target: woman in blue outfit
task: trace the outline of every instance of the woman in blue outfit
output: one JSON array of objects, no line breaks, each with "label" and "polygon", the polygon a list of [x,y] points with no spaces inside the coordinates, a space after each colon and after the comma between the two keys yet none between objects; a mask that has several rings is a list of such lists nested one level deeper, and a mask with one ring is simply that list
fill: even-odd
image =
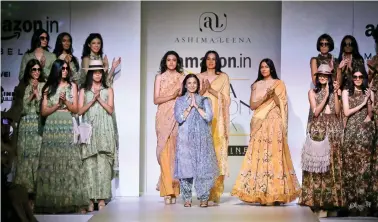
[{"label": "woman in blue outfit", "polygon": [[193,74],[189,74],[184,78],[181,97],[176,101],[174,110],[175,118],[179,122],[179,127],[177,139],[176,156],[174,177],[180,181],[180,189],[185,202],[184,207],[191,207],[193,182],[195,181],[194,187],[196,188],[197,197],[200,201],[200,207],[207,207],[210,191],[219,173],[217,161],[211,134],[211,123],[213,115],[209,99],[210,98],[199,96],[200,83],[198,77]]}]

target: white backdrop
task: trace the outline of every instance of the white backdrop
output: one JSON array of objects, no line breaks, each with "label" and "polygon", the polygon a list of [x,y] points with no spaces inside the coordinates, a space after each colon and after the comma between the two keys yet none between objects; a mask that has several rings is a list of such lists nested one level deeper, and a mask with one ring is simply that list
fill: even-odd
[{"label": "white backdrop", "polygon": [[[113,194],[117,196],[139,196],[139,154],[140,114],[139,110],[140,104],[140,28],[141,2],[97,2],[93,4],[86,2],[2,2],[2,37],[14,35],[14,30],[4,30],[5,20],[12,20],[14,26],[18,19],[23,24],[27,23],[25,27],[29,30],[28,24],[38,20],[42,21],[43,26],[46,30],[46,21],[50,24],[54,21],[59,22],[59,27],[53,29],[50,33],[50,45],[53,51],[57,35],[62,32],[69,32],[73,38],[74,55],[80,60],[84,42],[88,35],[93,32],[101,33],[104,41],[104,53],[108,56],[110,64],[114,57],[122,57],[121,72],[115,77],[115,103],[118,124],[120,151],[119,155],[120,169],[120,179],[114,181]],[[4,90],[11,92],[18,83],[18,76],[22,55],[5,55],[9,47],[16,53],[19,49],[23,53],[29,48],[33,30],[29,32],[22,30],[19,39],[2,40],[2,59],[1,63],[2,75],[2,86]],[[2,110],[10,107],[10,102],[4,102],[1,106]],[[6,77],[8,72],[10,72],[10,77]]]},{"label": "white backdrop", "polygon": [[[156,145],[155,118],[157,107],[153,103],[154,78],[159,69],[160,60],[168,50],[175,50],[182,58],[187,71],[196,73],[200,73],[199,60],[209,50],[216,50],[224,60],[224,66],[223,71],[229,75],[235,95],[231,93],[232,103],[230,110],[232,123],[230,125],[230,145],[247,145],[249,140],[250,121],[252,112],[242,102],[249,104],[250,86],[257,77],[258,64],[262,58],[269,57],[275,62],[278,72],[280,72],[280,58],[281,2],[219,2],[215,4],[211,2],[142,2],[142,65],[143,83],[146,89],[142,106],[143,118],[142,125],[146,126],[144,133],[144,142],[141,155],[145,155],[144,174],[143,182],[145,193],[154,195],[158,194],[155,190],[156,183],[160,172],[155,153]],[[225,192],[229,192],[235,180],[242,163],[243,156],[229,157],[230,175],[225,184]],[[213,31],[203,25],[205,16],[211,17]],[[215,14],[219,17],[219,27],[216,27]],[[234,65],[232,56],[236,61]]]}]

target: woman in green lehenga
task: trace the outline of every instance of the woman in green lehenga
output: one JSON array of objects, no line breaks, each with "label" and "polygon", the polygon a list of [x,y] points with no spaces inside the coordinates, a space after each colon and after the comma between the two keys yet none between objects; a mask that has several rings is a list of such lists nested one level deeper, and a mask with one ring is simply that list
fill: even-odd
[{"label": "woman in green lehenga", "polygon": [[80,146],[74,144],[73,123],[72,115],[77,113],[77,88],[76,84],[70,82],[70,69],[68,64],[62,60],[56,60],[53,64],[50,74],[46,83],[42,90],[43,94],[41,109],[43,134],[37,180],[36,211],[46,213],[53,213],[72,212],[86,208],[89,204],[87,192],[85,186],[83,166],[81,158]]},{"label": "woman in green lehenga", "polygon": [[22,80],[26,87],[23,96],[23,105],[18,129],[17,152],[17,161],[15,178],[14,183],[23,185],[27,190],[30,198],[29,202],[32,209],[34,204],[33,202],[35,193],[36,193],[35,185],[37,177],[37,172],[39,164],[39,157],[42,138],[38,133],[39,119],[39,115],[40,111],[39,106],[41,98],[41,91],[45,81],[41,64],[37,59],[30,59],[26,65]]},{"label": "woman in green lehenga", "polygon": [[106,75],[104,71],[103,65],[101,60],[90,61],[85,83],[80,91],[79,106],[78,114],[82,116],[82,122],[92,125],[92,130],[89,144],[82,144],[82,155],[88,191],[90,200],[91,200],[88,211],[93,211],[94,203],[97,199],[100,211],[105,205],[105,200],[111,199],[111,181],[113,177],[113,169],[115,157],[116,146],[116,142],[115,138],[116,134],[113,123],[112,114],[114,110],[114,98],[113,89],[106,84]]}]

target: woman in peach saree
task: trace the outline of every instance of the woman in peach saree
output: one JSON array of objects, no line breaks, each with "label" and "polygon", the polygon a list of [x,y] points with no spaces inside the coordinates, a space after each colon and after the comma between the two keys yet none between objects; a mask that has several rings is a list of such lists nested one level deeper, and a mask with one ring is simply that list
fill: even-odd
[{"label": "woman in peach saree", "polygon": [[288,110],[286,90],[283,81],[279,80],[272,60],[268,59],[263,59],[260,63],[259,67],[258,78],[252,86],[250,104],[251,108],[254,112],[251,124],[250,142],[239,174],[232,191],[231,195],[239,197],[242,201],[254,203],[259,203],[262,205],[278,205],[282,203],[288,203],[296,199],[300,193],[300,187],[293,166],[287,140]]},{"label": "woman in peach saree", "polygon": [[162,58],[160,66],[160,74],[156,75],[154,89],[154,104],[159,106],[156,115],[156,126],[155,124],[157,139],[157,146],[156,153],[158,162],[161,170],[161,174],[157,186],[157,190],[160,191],[160,196],[164,198],[166,204],[172,204],[176,203],[176,198],[179,194],[179,182],[173,178],[176,147],[176,138],[178,130],[178,125],[174,116],[174,108],[176,99],[178,98],[181,90],[181,83],[183,79],[183,74],[181,62],[177,53],[173,51],[168,51]]},{"label": "woman in peach saree", "polygon": [[220,198],[224,190],[224,180],[225,176],[228,176],[228,162],[229,126],[230,87],[229,78],[227,74],[221,71],[221,61],[217,52],[213,51],[207,51],[201,64],[201,72],[198,76],[202,84],[200,84],[201,88],[200,95],[210,98],[213,112],[213,119],[211,125],[214,147],[217,158],[219,170],[219,176],[210,192],[209,202],[213,202],[216,204],[220,202]]}]

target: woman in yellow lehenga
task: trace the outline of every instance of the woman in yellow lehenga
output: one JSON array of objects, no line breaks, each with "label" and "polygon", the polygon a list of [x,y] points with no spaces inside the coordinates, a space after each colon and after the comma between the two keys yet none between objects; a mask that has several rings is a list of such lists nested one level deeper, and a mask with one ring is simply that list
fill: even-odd
[{"label": "woman in yellow lehenga", "polygon": [[174,110],[175,102],[179,95],[181,90],[181,83],[183,79],[183,74],[182,67],[179,55],[174,51],[168,51],[162,58],[160,66],[160,74],[156,75],[154,87],[154,104],[158,106],[156,117],[156,124],[157,146],[156,153],[158,162],[160,166],[161,173],[157,187],[157,190],[160,191],[160,196],[164,198],[166,204],[172,204],[176,203],[176,198],[179,194],[179,182],[173,178],[176,147],[176,138],[178,130],[178,125],[174,116]]},{"label": "woman in yellow lehenga", "polygon": [[207,51],[201,64],[201,73],[198,75],[202,84],[200,84],[201,88],[201,95],[210,98],[213,112],[213,119],[211,124],[214,147],[216,153],[219,169],[219,176],[211,190],[209,200],[210,202],[219,203],[220,201],[220,197],[223,193],[224,189],[224,177],[228,175],[228,161],[229,123],[230,90],[229,76],[221,71],[221,63],[219,55],[216,51]]},{"label": "woman in yellow lehenga", "polygon": [[252,110],[254,110],[254,114],[251,122],[250,142],[241,169],[234,186],[231,195],[239,197],[242,201],[254,203],[259,203],[263,205],[274,205],[291,202],[299,196],[300,188],[293,166],[287,141],[287,122],[288,110],[286,90],[283,81],[279,80],[272,60],[268,59],[263,59],[260,63],[259,67],[258,78],[252,86],[250,104]]}]

